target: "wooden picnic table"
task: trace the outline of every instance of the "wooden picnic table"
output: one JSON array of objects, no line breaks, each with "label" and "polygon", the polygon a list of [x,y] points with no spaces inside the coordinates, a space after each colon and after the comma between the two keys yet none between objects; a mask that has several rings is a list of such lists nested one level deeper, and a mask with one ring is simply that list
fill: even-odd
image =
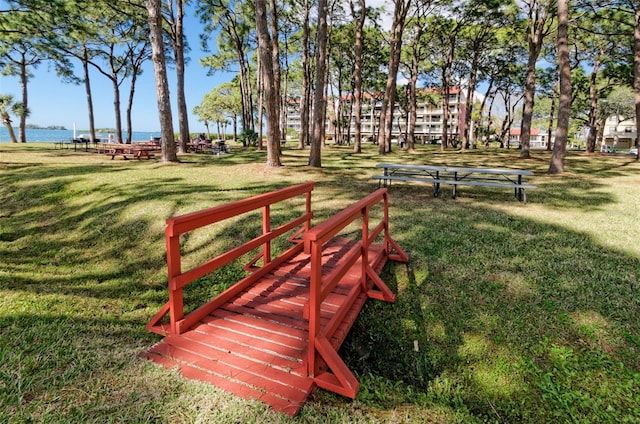
[{"label": "wooden picnic table", "polygon": [[117,156],[122,156],[126,161],[129,157],[138,159],[145,158],[149,159],[154,157],[155,152],[160,152],[160,147],[155,144],[137,143],[128,144],[112,143],[102,143],[100,148],[107,156],[111,156],[112,161]]},{"label": "wooden picnic table", "polygon": [[532,171],[519,169],[496,168],[462,167],[427,165],[395,164],[391,163],[380,163],[375,166],[383,169],[383,175],[375,175],[371,178],[378,179],[379,185],[389,186],[392,181],[401,181],[424,182],[433,184],[434,198],[439,195],[442,184],[452,185],[453,189],[452,198],[457,198],[457,187],[461,185],[494,187],[506,187],[513,188],[515,196],[521,202],[526,203],[526,194],[525,189],[536,189],[534,185],[526,184],[526,178],[534,175]]}]

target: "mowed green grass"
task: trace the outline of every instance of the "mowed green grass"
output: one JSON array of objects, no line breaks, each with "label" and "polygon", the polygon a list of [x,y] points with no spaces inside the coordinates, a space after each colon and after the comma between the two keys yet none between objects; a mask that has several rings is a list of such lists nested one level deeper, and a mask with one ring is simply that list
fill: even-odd
[{"label": "mowed green grass", "polygon": [[[395,151],[381,158],[371,144],[356,156],[347,145],[323,148],[323,169],[306,167],[308,150],[284,149],[281,169],[265,169],[265,153],[236,146],[229,156],[184,154],[181,164],[115,159],[91,153],[55,150],[51,144],[0,145],[0,422],[165,422],[169,423],[412,422],[637,422],[640,418],[640,204],[640,165],[630,157],[568,154],[565,175],[547,176],[549,153],[533,152],[533,159],[520,160],[518,151],[489,149],[442,153],[434,146],[419,146],[416,153]],[[369,300],[340,353],[361,381],[361,390],[354,401],[320,390],[313,394],[295,419],[282,415],[255,401],[246,401],[138,357],[160,339],[144,327],[167,299],[164,229],[166,218],[303,182],[316,181],[313,198],[316,223],[377,189],[375,163],[390,161],[405,163],[524,168],[535,172],[527,205],[519,203],[508,189],[461,187],[458,200],[451,199],[449,186],[435,199],[428,185],[395,183],[390,189],[390,233],[410,255],[409,265],[389,263],[382,276],[398,297],[394,305]],[[235,280],[239,273],[228,269],[198,288],[199,293],[215,293]],[[193,242],[204,252],[228,241],[215,238]],[[237,224],[226,236],[252,231]]]}]

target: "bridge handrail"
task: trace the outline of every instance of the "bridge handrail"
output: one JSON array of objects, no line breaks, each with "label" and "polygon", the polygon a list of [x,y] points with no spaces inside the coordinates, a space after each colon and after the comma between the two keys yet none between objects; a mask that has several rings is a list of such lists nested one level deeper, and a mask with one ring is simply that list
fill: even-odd
[{"label": "bridge handrail", "polygon": [[[303,236],[305,252],[311,256],[310,292],[308,306],[309,333],[308,372],[320,386],[351,397],[357,392],[358,382],[329,343],[330,338],[356,298],[354,294],[321,330],[321,305],[333,288],[357,260],[361,260],[362,265],[360,293],[365,292],[370,297],[375,296],[392,302],[395,298],[369,264],[369,247],[382,232],[383,238],[383,254],[389,258],[391,248],[397,248],[406,262],[406,255],[389,236],[388,216],[388,193],[386,188],[381,188],[309,230]],[[349,225],[362,217],[362,238],[338,263],[334,270],[324,275],[322,267],[323,246]],[[383,207],[383,215],[379,223],[369,228],[370,210],[381,202]],[[368,278],[381,290],[381,294],[371,295]],[[325,372],[320,369],[319,356],[334,372]]]},{"label": "bridge handrail", "polygon": [[[317,298],[318,303],[322,303],[331,289],[335,285],[357,258],[343,262],[341,267],[337,268],[323,279],[321,262],[322,256],[322,246],[329,241],[358,218],[362,217],[362,240],[354,249],[359,247],[361,251],[358,256],[363,257],[363,265],[366,261],[368,248],[378,235],[384,231],[384,253],[388,254],[389,229],[388,193],[386,188],[380,188],[357,202],[339,212],[306,232],[303,237],[305,254],[311,255],[311,293],[317,290],[321,297]],[[369,227],[369,210],[383,201],[383,216],[379,224],[371,231]],[[363,275],[364,280],[367,275]]]},{"label": "bridge handrail", "polygon": [[[148,330],[162,335],[169,334],[179,334],[220,305],[283,261],[302,249],[302,245],[298,243],[273,261],[271,257],[271,241],[298,227],[302,233],[309,230],[313,214],[311,210],[311,192],[314,186],[314,182],[308,182],[225,204],[167,219],[165,235],[168,271],[169,300],[147,325]],[[182,259],[180,245],[180,236],[191,231],[262,208],[262,234],[230,250],[184,272],[182,270]],[[190,283],[253,250],[262,246],[260,253],[246,266],[252,273],[204,305],[198,308],[185,317],[184,313],[183,288]],[[274,229],[271,228],[270,206],[276,203],[306,194],[306,205],[304,213]],[[162,324],[162,318],[169,313],[169,325]],[[260,259],[264,260],[261,268],[253,265]]]},{"label": "bridge handrail", "polygon": [[[309,254],[312,243],[317,243],[324,244],[358,218],[363,215],[365,209],[369,209],[384,199],[385,205],[385,215],[386,214],[388,194],[386,188],[381,188],[355,203],[344,209],[328,219],[313,227],[310,231],[306,232],[304,237],[305,247],[305,252]],[[385,222],[389,218],[385,216]]]}]

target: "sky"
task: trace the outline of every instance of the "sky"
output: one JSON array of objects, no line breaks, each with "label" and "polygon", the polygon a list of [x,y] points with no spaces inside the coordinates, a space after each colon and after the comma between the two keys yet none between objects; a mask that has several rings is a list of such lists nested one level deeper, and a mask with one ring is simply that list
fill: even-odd
[{"label": "sky", "polygon": [[[49,64],[44,62],[36,69],[32,69],[33,76],[28,85],[28,98],[30,113],[27,123],[44,127],[52,125],[61,126],[71,129],[75,126],[78,130],[89,130],[86,93],[84,86],[63,83]],[[200,65],[199,59],[209,54],[202,51],[199,35],[203,30],[203,26],[194,14],[193,9],[188,9],[185,18],[185,32],[191,51],[187,54],[190,59],[186,65],[185,80],[185,90],[189,119],[190,133],[206,132],[206,128],[192,112],[193,108],[201,102],[204,95],[220,84],[233,78],[233,74],[218,72],[211,76],[207,76],[208,70]],[[153,65],[148,61],[142,75],[138,78],[132,111],[132,121],[133,131],[138,131],[158,133],[160,128],[155,88]],[[111,81],[96,71],[90,74],[94,109],[94,121],[97,129],[115,128],[115,115],[113,101],[113,90]],[[12,94],[15,101],[21,101],[21,90],[18,77],[0,76],[0,94]],[[174,126],[174,131],[178,133],[177,112],[177,104],[175,98],[175,68],[168,68]],[[126,106],[128,99],[129,85],[121,87],[121,103],[123,130],[126,130]],[[77,75],[81,70],[80,63],[76,62]]]},{"label": "sky", "polygon": [[[62,82],[48,62],[44,62],[36,69],[31,69],[33,75],[28,84],[28,98],[30,113],[26,123],[43,127],[56,125],[88,132],[89,122],[87,108],[87,100],[84,85],[75,85]],[[185,80],[185,89],[190,131],[192,133],[206,132],[206,128],[192,112],[194,107],[200,104],[205,94],[224,82],[229,81],[234,77],[234,73],[217,72],[212,75],[207,75],[208,69],[201,66],[199,59],[208,55],[202,50],[199,36],[203,29],[203,25],[195,15],[193,7],[187,6],[185,18],[185,34],[191,50],[187,54],[189,61],[186,65]],[[160,128],[155,88],[153,65],[149,59],[144,68],[143,74],[138,77],[132,112],[132,131],[159,133]],[[114,97],[111,81],[93,69],[90,73],[94,112],[94,121],[96,129],[115,129]],[[15,101],[21,101],[21,90],[18,77],[0,76],[0,94],[12,94]],[[178,133],[177,106],[175,98],[175,70],[169,66],[168,70],[174,126],[174,131]],[[129,85],[124,83],[120,91],[123,132],[126,129],[126,107],[128,99]],[[384,29],[390,27],[390,14],[384,13],[382,25]],[[386,0],[370,0],[371,7],[385,6]],[[81,66],[78,61],[74,63],[77,75],[81,75]],[[208,42],[211,49],[215,49],[215,36]],[[0,6],[6,7],[5,1],[0,0]]]}]

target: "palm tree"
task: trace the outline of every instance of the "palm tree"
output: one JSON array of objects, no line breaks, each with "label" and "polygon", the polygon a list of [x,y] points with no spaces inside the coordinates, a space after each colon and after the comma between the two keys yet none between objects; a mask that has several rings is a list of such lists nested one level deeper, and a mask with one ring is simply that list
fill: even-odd
[{"label": "palm tree", "polygon": [[0,95],[0,115],[2,118],[2,120],[8,131],[12,143],[17,143],[17,139],[13,130],[12,123],[9,112],[11,110],[15,115],[15,111],[22,108],[21,104],[17,103],[13,103],[13,96],[9,95]]}]

